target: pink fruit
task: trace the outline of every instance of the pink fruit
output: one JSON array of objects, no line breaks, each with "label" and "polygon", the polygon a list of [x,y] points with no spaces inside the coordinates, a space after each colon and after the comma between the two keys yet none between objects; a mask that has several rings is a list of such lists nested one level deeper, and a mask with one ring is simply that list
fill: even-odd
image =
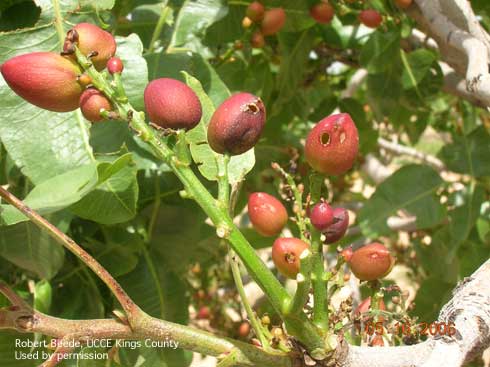
[{"label": "pink fruit", "polygon": [[280,31],[284,25],[286,20],[286,14],[283,8],[274,8],[273,9],[267,10],[264,14],[261,25],[261,30],[263,35],[267,36],[272,35]]},{"label": "pink fruit", "polygon": [[368,281],[379,279],[385,277],[391,270],[394,264],[394,259],[386,247],[378,242],[363,246],[354,252],[349,262],[350,269],[359,280]]},{"label": "pink fruit", "polygon": [[260,98],[248,93],[238,93],[228,98],[217,108],[212,117],[208,127],[208,142],[212,149],[218,153],[228,153],[232,155],[242,154],[255,146],[259,139],[265,124],[266,115],[265,106]]},{"label": "pink fruit", "polygon": [[330,175],[340,175],[352,168],[358,154],[359,140],[357,129],[349,114],[345,113],[331,115],[322,120],[312,129],[307,137],[305,145],[305,156],[310,166],[319,172]]},{"label": "pink fruit", "polygon": [[264,5],[257,1],[253,1],[247,8],[246,12],[246,16],[249,18],[254,22],[260,22],[264,17],[265,8]]},{"label": "pink fruit", "polygon": [[116,43],[112,34],[91,23],[79,23],[68,32],[68,36],[70,36],[70,32],[76,31],[76,36],[74,36],[74,41],[82,53],[87,56],[95,52],[97,54],[91,58],[95,68],[100,71],[106,67],[107,61],[116,53]]},{"label": "pink fruit", "polygon": [[341,239],[345,234],[349,225],[349,218],[348,211],[343,208],[333,208],[333,220],[331,225],[323,232],[325,236],[325,243],[329,244],[334,243]]},{"label": "pink fruit", "polygon": [[382,22],[382,17],[378,11],[371,9],[367,9],[369,10],[364,10],[359,14],[359,18],[360,22],[364,24],[366,26],[372,28],[377,28]]},{"label": "pink fruit", "polygon": [[256,192],[249,195],[248,208],[249,217],[256,231],[265,236],[273,236],[280,233],[288,221],[288,215],[285,207],[278,199],[264,192]]},{"label": "pink fruit", "polygon": [[310,219],[313,226],[319,231],[323,232],[333,223],[334,217],[334,211],[331,206],[324,202],[320,202],[315,205],[311,211],[310,215]]},{"label": "pink fruit", "polygon": [[101,115],[101,110],[109,111],[113,110],[110,102],[104,94],[94,88],[87,88],[82,94],[80,98],[80,105],[81,111],[84,117],[88,120],[92,122],[98,122],[104,119]]},{"label": "pink fruit", "polygon": [[52,111],[61,112],[71,111],[77,109],[79,104],[79,99],[83,89],[81,85],[78,81],[78,76],[81,72],[80,68],[69,59],[56,53],[48,52],[36,52],[14,57],[5,62],[1,67],[1,72],[5,80],[9,86],[14,92],[27,101],[41,108]]},{"label": "pink fruit", "polygon": [[177,80],[168,78],[161,78],[152,81],[148,84],[145,90],[144,95],[145,106],[151,122],[163,128],[176,129],[184,129],[189,130],[195,127],[200,121],[202,114],[202,108],[198,97],[190,87],[183,83]]},{"label": "pink fruit", "polygon": [[252,47],[255,48],[263,48],[265,45],[265,39],[261,32],[259,31],[257,31],[252,34],[250,42]]},{"label": "pink fruit", "polygon": [[107,64],[107,68],[110,74],[121,73],[122,73],[124,67],[123,63],[121,59],[117,57],[112,57],[108,60]]},{"label": "pink fruit", "polygon": [[310,10],[310,14],[313,19],[319,23],[326,24],[331,22],[333,18],[335,13],[334,8],[330,4],[325,2],[321,2],[313,6]]},{"label": "pink fruit", "polygon": [[292,279],[295,279],[300,269],[300,256],[303,251],[309,248],[309,245],[301,240],[296,238],[279,238],[275,240],[272,249],[272,259],[277,269],[285,276]]}]

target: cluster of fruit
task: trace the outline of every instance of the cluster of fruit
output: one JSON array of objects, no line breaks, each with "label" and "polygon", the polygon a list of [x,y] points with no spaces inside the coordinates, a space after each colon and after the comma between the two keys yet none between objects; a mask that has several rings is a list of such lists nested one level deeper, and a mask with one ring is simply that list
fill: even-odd
[{"label": "cluster of fruit", "polygon": [[[321,173],[332,175],[340,175],[349,170],[354,164],[358,151],[358,132],[349,114],[342,113],[329,116],[322,120],[310,131],[305,144],[305,157],[312,168]],[[354,251],[349,247],[342,252],[342,257],[349,265],[353,273],[361,280],[367,281],[379,279],[387,275],[391,270],[394,263],[394,259],[386,247],[379,243],[372,243]],[[276,198],[264,192],[257,192],[249,195],[248,210],[250,220],[257,232],[265,236],[275,236],[280,234],[288,220],[288,213],[283,204]],[[312,226],[321,233],[324,244],[332,244],[340,240],[345,234],[349,225],[349,214],[345,208],[333,208],[323,199],[306,212]],[[302,253],[311,246],[301,239],[280,237],[275,240],[272,249],[272,258],[278,270],[288,278],[296,278],[300,270],[300,258]]]},{"label": "cluster of fruit", "polygon": [[253,1],[247,8],[245,17],[242,21],[243,28],[248,28],[255,24],[259,27],[252,35],[250,41],[253,48],[262,48],[265,44],[265,40],[264,36],[270,36],[279,32],[284,25],[286,20],[286,14],[283,8],[274,8],[266,10],[264,5],[258,1]]}]

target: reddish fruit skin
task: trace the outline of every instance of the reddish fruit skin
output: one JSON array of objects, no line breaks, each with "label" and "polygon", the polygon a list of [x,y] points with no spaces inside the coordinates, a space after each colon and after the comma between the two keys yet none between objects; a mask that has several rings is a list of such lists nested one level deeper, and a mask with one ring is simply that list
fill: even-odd
[{"label": "reddish fruit skin", "polygon": [[263,192],[257,192],[250,194],[248,201],[248,211],[250,220],[256,231],[264,236],[273,236],[280,233],[288,221],[288,215],[286,209],[282,203],[277,199],[275,197]]},{"label": "reddish fruit skin", "polygon": [[209,319],[211,315],[210,308],[206,306],[204,306],[200,308],[197,314],[197,318],[200,319]]},{"label": "reddish fruit skin", "polygon": [[325,236],[325,243],[329,244],[334,243],[341,239],[344,236],[349,225],[349,215],[347,210],[343,208],[333,208],[333,221],[331,225],[323,232]]},{"label": "reddish fruit skin", "polygon": [[111,57],[107,62],[107,68],[110,74],[121,73],[122,73],[124,67],[123,63],[121,59],[117,57]]},{"label": "reddish fruit skin", "polygon": [[382,22],[382,17],[378,11],[371,9],[366,9],[368,10],[363,10],[359,15],[359,19],[361,23],[362,23],[366,26],[372,28],[377,28]]},{"label": "reddish fruit skin", "polygon": [[359,146],[359,140],[357,128],[349,114],[345,113],[331,115],[322,120],[312,129],[307,137],[305,145],[305,157],[310,166],[319,172],[330,175],[340,175],[351,169],[357,157]]},{"label": "reddish fruit skin", "polygon": [[400,8],[402,9],[406,9],[410,7],[412,3],[412,0],[395,0],[395,4]]},{"label": "reddish fruit skin", "polygon": [[310,215],[310,219],[313,226],[318,230],[322,232],[326,230],[333,222],[334,218],[334,211],[331,206],[324,202],[320,202],[315,205],[311,211]]},{"label": "reddish fruit skin", "polygon": [[363,246],[354,252],[349,262],[350,269],[358,279],[365,281],[369,281],[382,278],[390,272],[394,264],[394,259],[386,247],[378,242]]},{"label": "reddish fruit skin", "polygon": [[106,66],[107,62],[116,52],[116,43],[114,37],[110,33],[105,31],[94,24],[86,23],[78,23],[73,29],[78,33],[78,46],[80,50],[84,55],[88,55],[95,50],[98,54],[90,58],[97,70],[103,70]]},{"label": "reddish fruit skin", "polygon": [[81,111],[84,117],[88,120],[92,122],[98,122],[104,119],[99,112],[103,109],[107,111],[111,111],[112,107],[110,102],[101,92],[94,88],[87,88],[82,94],[80,98],[80,105]]},{"label": "reddish fruit skin", "polygon": [[[365,313],[369,311],[371,307],[371,297],[368,297],[362,301],[354,311],[354,315],[356,316]],[[386,306],[382,298],[379,299],[378,308],[379,310],[386,311]],[[363,322],[367,322],[370,318],[371,317],[367,316],[362,318]],[[385,320],[382,316],[379,316],[377,320],[377,321],[382,322]]]},{"label": "reddish fruit skin", "polygon": [[163,128],[176,129],[184,129],[189,130],[195,127],[200,121],[202,114],[202,108],[199,99],[192,89],[185,84],[177,80],[168,78],[161,78],[152,81],[148,84],[145,90],[144,95],[145,106],[151,122]]},{"label": "reddish fruit skin", "polygon": [[265,106],[260,98],[248,93],[238,93],[228,98],[217,108],[212,117],[209,124],[207,137],[210,145],[213,150],[221,154],[226,153],[233,155],[243,154],[257,144],[265,124],[266,115]]},{"label": "reddish fruit skin", "polygon": [[341,251],[340,256],[342,256],[345,262],[349,262],[352,257],[353,253],[353,251],[352,246],[349,246]]},{"label": "reddish fruit skin", "polygon": [[250,42],[252,47],[255,48],[263,48],[265,45],[265,39],[263,35],[260,31],[257,31],[252,34]]},{"label": "reddish fruit skin", "polygon": [[264,5],[257,1],[253,1],[248,7],[246,11],[246,16],[252,20],[254,22],[261,22],[264,17],[265,9]]},{"label": "reddish fruit skin", "polygon": [[32,104],[44,109],[57,112],[66,112],[78,109],[79,99],[83,89],[77,79],[81,71],[79,67],[69,59],[56,53],[48,52],[36,52],[14,57],[5,62],[1,67],[1,72],[5,80],[11,89],[21,97]]},{"label": "reddish fruit skin", "polygon": [[310,246],[298,238],[279,238],[275,240],[272,249],[272,259],[278,271],[288,278],[295,279],[300,269],[300,254]]},{"label": "reddish fruit skin", "polygon": [[286,14],[283,8],[274,8],[273,9],[267,10],[264,15],[261,25],[261,30],[263,35],[267,36],[272,35],[278,32],[284,26],[286,18]]},{"label": "reddish fruit skin", "polygon": [[238,329],[238,333],[240,337],[245,338],[249,335],[250,331],[251,328],[249,323],[247,322],[242,322],[239,327]]},{"label": "reddish fruit skin", "polygon": [[332,21],[335,12],[334,9],[329,3],[322,2],[313,6],[310,10],[310,14],[313,19],[319,23],[326,24],[330,23]]}]

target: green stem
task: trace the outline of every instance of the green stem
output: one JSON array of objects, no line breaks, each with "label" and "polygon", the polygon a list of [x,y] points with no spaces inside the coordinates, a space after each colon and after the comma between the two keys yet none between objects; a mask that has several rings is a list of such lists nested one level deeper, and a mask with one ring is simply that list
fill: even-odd
[{"label": "green stem", "polygon": [[305,250],[300,256],[300,271],[296,278],[297,284],[297,288],[294,296],[288,308],[286,313],[292,314],[296,314],[300,313],[303,309],[305,305],[308,300],[310,290],[311,282],[311,265],[312,256],[310,250]]},{"label": "green stem", "polygon": [[[313,256],[313,271],[312,278],[314,305],[313,308],[313,323],[321,330],[325,332],[328,330],[328,313],[327,282],[324,265],[323,250],[323,244],[321,240],[321,233],[312,226],[310,226],[311,236],[311,245]],[[310,191],[311,197],[314,203],[320,202],[321,194],[321,190],[323,183],[323,177],[315,174],[310,177],[310,182],[311,186]]]},{"label": "green stem", "polygon": [[65,33],[62,22],[63,22],[59,0],[52,0],[53,7],[54,13],[54,22],[58,37],[60,44],[61,47],[63,47],[65,39]]},{"label": "green stem", "polygon": [[218,200],[223,208],[229,208],[231,213],[232,209],[229,202],[230,200],[230,187],[228,173],[228,166],[230,159],[229,155],[226,154],[219,157],[218,166]]},{"label": "green stem", "polygon": [[170,11],[171,10],[169,6],[167,6],[168,1],[165,1],[162,5],[162,10],[159,18],[153,33],[152,36],[149,46],[148,53],[152,53],[154,51],[155,45],[158,39],[159,39],[167,18]]}]

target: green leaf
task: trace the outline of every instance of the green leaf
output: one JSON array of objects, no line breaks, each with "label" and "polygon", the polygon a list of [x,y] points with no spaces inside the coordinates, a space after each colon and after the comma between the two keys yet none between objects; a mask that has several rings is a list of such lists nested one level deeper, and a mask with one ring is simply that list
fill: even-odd
[{"label": "green leaf", "polygon": [[399,33],[394,31],[386,32],[377,31],[372,33],[368,41],[361,50],[360,61],[361,65],[367,69],[369,73],[375,74],[383,72],[400,62],[400,37]]},{"label": "green leaf", "polygon": [[123,84],[127,95],[131,104],[137,109],[141,109],[144,108],[144,102],[143,98],[144,90],[148,82],[148,68],[145,60],[142,56],[143,50],[143,46],[139,37],[135,34],[131,34],[127,37],[116,37],[117,45],[117,56],[120,57],[124,65],[124,71],[121,75]]},{"label": "green leaf", "polygon": [[137,169],[130,161],[131,153],[119,157],[113,164],[99,165],[98,170],[99,177],[106,177],[107,179],[100,182],[94,190],[93,190],[80,201],[70,207],[71,211],[80,217],[104,224],[113,224],[127,221],[131,219],[135,216],[137,211],[138,185],[136,177]]},{"label": "green leaf", "polygon": [[423,79],[427,76],[431,69],[433,64],[437,59],[435,54],[429,50],[423,49],[418,49],[406,55],[406,63],[403,71],[402,78],[402,84],[404,89],[416,88]]},{"label": "green leaf", "polygon": [[444,146],[440,153],[440,157],[446,164],[448,169],[460,173],[467,173],[474,177],[490,176],[490,160],[487,158],[490,157],[490,135],[484,127],[480,126],[468,135],[454,135],[452,144]]},{"label": "green leaf", "polygon": [[[37,212],[42,215],[48,214],[62,209],[78,201],[95,187],[98,181],[97,168],[97,163],[92,163],[66,172],[47,180],[37,186],[23,199],[24,203]],[[12,225],[29,219],[15,208],[9,205],[2,205],[0,214],[3,225]]]},{"label": "green leaf", "polygon": [[115,0],[79,0],[82,8],[86,8],[90,7],[96,11],[101,10],[109,10],[113,8],[115,4]]},{"label": "green leaf", "polygon": [[[64,258],[64,251],[62,246],[52,240],[46,232],[42,231],[36,226],[30,222],[23,222],[12,226],[2,227],[0,234],[0,255],[14,264],[23,269],[33,273],[40,278],[50,279],[56,274],[63,264]],[[67,215],[62,213],[48,216],[47,219],[56,226],[58,227],[68,220]]]},{"label": "green leaf", "polygon": [[52,300],[52,288],[50,283],[45,280],[36,283],[34,291],[34,309],[40,312],[45,313],[49,313],[50,311]]},{"label": "green leaf", "polygon": [[221,0],[202,0],[198,1],[186,0],[179,12],[175,25],[175,29],[170,43],[167,49],[185,48],[194,52],[205,53],[201,39],[209,26],[221,19],[227,14],[228,9]]},{"label": "green leaf", "polygon": [[17,340],[23,342],[34,341],[34,335],[14,334],[3,332],[0,335],[0,365],[3,367],[32,367],[38,365],[44,361],[33,358],[30,359],[22,357],[21,353],[29,353],[37,351],[42,349],[32,349],[28,347],[16,347]]},{"label": "green leaf", "polygon": [[408,165],[401,168],[377,187],[376,191],[366,202],[359,214],[359,221],[363,234],[368,237],[373,238],[392,233],[387,224],[388,217],[396,215],[398,210],[405,209],[408,213],[417,216],[416,228],[429,228],[440,223],[445,215],[445,209],[440,203],[435,194],[437,189],[444,183],[436,171],[429,167],[420,165]]}]

